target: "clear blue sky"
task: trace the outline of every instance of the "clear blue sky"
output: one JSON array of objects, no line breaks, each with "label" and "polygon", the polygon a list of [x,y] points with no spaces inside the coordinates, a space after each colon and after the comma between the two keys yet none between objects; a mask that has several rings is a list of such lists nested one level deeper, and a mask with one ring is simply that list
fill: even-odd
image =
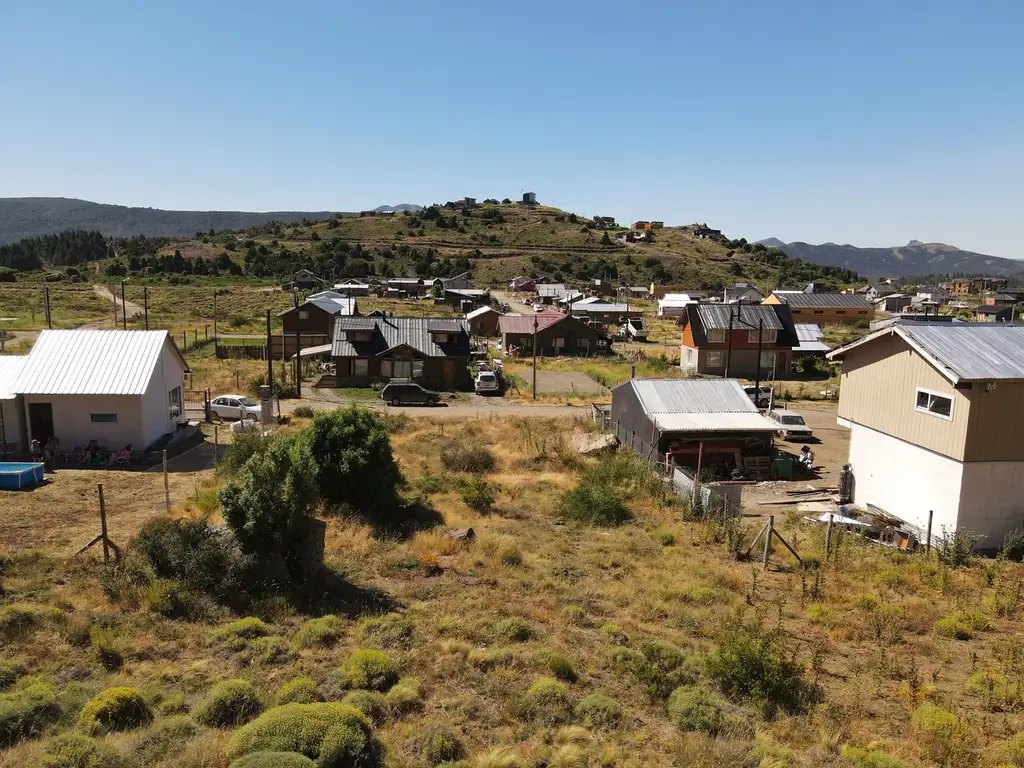
[{"label": "clear blue sky", "polygon": [[1024,201],[1024,4],[1018,0],[857,0],[703,0],[699,2],[353,2],[0,0],[0,196],[67,196],[114,203],[179,209],[346,210],[403,202],[429,203],[463,196],[516,198],[523,189],[537,192],[539,200],[584,214],[708,223],[736,237],[894,245],[918,238],[1011,257],[1023,256],[1018,225]]}]

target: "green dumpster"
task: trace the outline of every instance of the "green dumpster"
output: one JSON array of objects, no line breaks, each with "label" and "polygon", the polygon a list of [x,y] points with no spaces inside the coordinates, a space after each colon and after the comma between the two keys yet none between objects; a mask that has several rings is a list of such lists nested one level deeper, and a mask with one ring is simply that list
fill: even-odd
[{"label": "green dumpster", "polygon": [[786,457],[776,457],[771,464],[771,476],[775,479],[792,479],[793,475],[793,459]]}]

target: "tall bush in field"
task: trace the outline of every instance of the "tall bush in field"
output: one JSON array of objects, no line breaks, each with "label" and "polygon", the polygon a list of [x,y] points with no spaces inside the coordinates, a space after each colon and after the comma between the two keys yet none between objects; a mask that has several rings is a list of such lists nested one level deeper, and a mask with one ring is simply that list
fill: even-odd
[{"label": "tall bush in field", "polygon": [[388,431],[385,420],[371,410],[352,408],[317,413],[303,436],[309,454],[315,462],[316,470],[315,481],[322,502],[330,505],[347,506],[373,520],[394,510],[398,503],[397,489],[402,482],[402,476],[393,455]]}]

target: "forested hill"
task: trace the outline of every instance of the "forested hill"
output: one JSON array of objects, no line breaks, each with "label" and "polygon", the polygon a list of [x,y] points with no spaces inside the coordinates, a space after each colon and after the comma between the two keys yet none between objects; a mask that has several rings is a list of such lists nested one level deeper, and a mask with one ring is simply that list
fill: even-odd
[{"label": "forested hill", "polygon": [[858,279],[856,273],[839,267],[817,265],[787,256],[783,251],[737,238],[707,239],[696,225],[666,227],[637,233],[557,208],[485,201],[482,205],[438,206],[386,215],[334,216],[318,221],[292,223],[272,222],[240,230],[222,231],[184,238],[150,237],[109,238],[96,231],[75,231],[29,239],[0,247],[0,280],[87,280],[105,276],[130,276],[190,280],[193,276],[228,275],[287,280],[296,269],[307,268],[329,280],[372,275],[446,276],[469,270],[478,285],[500,285],[519,274],[561,282],[579,282],[595,278],[642,285],[653,283],[716,290],[738,281],[752,282],[763,290],[802,285],[813,280],[841,287]]},{"label": "forested hill", "polygon": [[153,237],[185,237],[212,230],[241,229],[261,225],[270,221],[298,222],[304,220],[314,221],[329,218],[332,212],[307,212],[285,211],[273,212],[177,211],[103,204],[78,199],[62,198],[0,198],[0,244],[8,243],[67,230],[96,230],[108,236],[132,236],[141,234]]}]

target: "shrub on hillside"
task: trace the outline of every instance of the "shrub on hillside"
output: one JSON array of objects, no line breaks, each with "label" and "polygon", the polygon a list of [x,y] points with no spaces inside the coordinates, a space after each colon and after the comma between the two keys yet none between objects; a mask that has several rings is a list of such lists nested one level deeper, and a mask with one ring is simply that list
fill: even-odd
[{"label": "shrub on hillside", "polygon": [[494,624],[494,632],[497,637],[509,643],[517,643],[526,642],[534,638],[536,634],[531,624],[519,617],[509,617],[498,621]]},{"label": "shrub on hillside", "polygon": [[378,522],[398,508],[397,490],[402,481],[402,476],[393,455],[388,430],[384,419],[370,410],[352,408],[316,413],[302,440],[308,445],[310,455],[315,457],[315,482],[321,498],[328,504],[350,508],[368,517],[371,521]]},{"label": "shrub on hillside", "polygon": [[198,734],[198,728],[187,716],[178,715],[158,722],[135,743],[132,754],[141,765],[151,765],[159,763],[184,752],[188,742]]},{"label": "shrub on hillside", "polygon": [[314,417],[315,413],[314,409],[310,406],[305,405],[301,405],[294,408],[292,412],[292,415],[297,418],[303,418],[310,419]]},{"label": "shrub on hillside", "polygon": [[423,691],[421,683],[418,678],[403,678],[385,694],[385,701],[391,714],[398,717],[421,710],[423,703]]},{"label": "shrub on hillside", "polygon": [[237,474],[245,464],[252,456],[266,452],[275,438],[264,434],[260,429],[252,429],[234,433],[232,440],[220,461],[219,466],[220,471],[229,474]]},{"label": "shrub on hillside", "polygon": [[576,719],[588,728],[601,729],[609,729],[617,727],[621,719],[621,709],[615,700],[608,696],[598,693],[594,693],[583,698],[576,707],[575,712]]},{"label": "shrub on hillside", "polygon": [[40,765],[44,768],[118,768],[128,765],[112,748],[86,735],[74,733],[59,735],[47,744]]},{"label": "shrub on hillside", "polygon": [[21,669],[12,663],[0,661],[0,693],[11,687],[17,680],[21,673]]},{"label": "shrub on hillside", "polygon": [[249,681],[242,679],[232,679],[217,683],[206,697],[200,702],[194,713],[195,720],[203,725],[222,728],[235,726],[247,722],[260,713],[263,707],[256,691]]},{"label": "shrub on hillside", "polygon": [[881,750],[856,748],[848,746],[843,746],[840,755],[844,768],[904,768],[904,763],[898,759]]},{"label": "shrub on hillside", "polygon": [[379,691],[386,691],[398,681],[398,671],[392,660],[386,653],[376,650],[358,650],[349,657],[340,671],[341,678],[348,687]]},{"label": "shrub on hillside", "polygon": [[517,715],[523,720],[550,726],[565,722],[572,710],[564,684],[551,678],[541,677],[520,697],[517,706]]},{"label": "shrub on hillside", "polygon": [[284,684],[277,692],[277,704],[282,705],[292,703],[301,703],[305,704],[319,702],[324,700],[315,681],[308,677],[297,677]]},{"label": "shrub on hillside", "polygon": [[38,737],[46,727],[61,715],[61,708],[53,691],[48,684],[37,683],[16,691],[0,694],[0,749],[9,747],[21,740]]},{"label": "shrub on hillside", "polygon": [[148,704],[137,689],[123,686],[104,690],[88,702],[79,715],[78,724],[84,730],[92,734],[129,730],[140,727],[151,721],[153,716]]},{"label": "shrub on hillside", "polygon": [[312,760],[299,753],[291,752],[257,752],[242,757],[232,762],[228,768],[316,768],[317,764]]},{"label": "shrub on hillside", "polygon": [[642,645],[639,651],[630,648],[620,647],[612,649],[610,657],[613,668],[631,675],[652,699],[666,699],[677,686],[695,682],[696,675],[684,654],[678,647],[664,641],[652,641]]},{"label": "shrub on hillside", "polygon": [[243,576],[247,563],[237,550],[230,536],[216,529],[203,519],[193,520],[158,518],[142,525],[132,544],[141,551],[157,576],[161,578],[179,581],[187,587],[219,599],[229,598],[244,590]]},{"label": "shrub on hillside", "polygon": [[577,682],[578,676],[572,664],[569,659],[559,654],[549,654],[547,662],[551,672],[557,679],[568,682]]},{"label": "shrub on hillside", "polygon": [[462,758],[465,753],[462,743],[451,729],[434,726],[428,726],[419,730],[410,741],[411,752],[419,755],[424,763],[429,766],[437,766],[451,763]]},{"label": "shrub on hillside", "polygon": [[969,566],[973,562],[975,550],[982,537],[964,529],[959,529],[947,532],[943,526],[942,537],[938,542],[936,548],[939,562],[951,568],[957,568]]},{"label": "shrub on hillside", "polygon": [[480,514],[490,514],[493,510],[496,495],[494,486],[480,477],[473,477],[465,483],[461,495],[463,502],[471,509]]},{"label": "shrub on hillside", "polygon": [[760,705],[768,717],[780,710],[787,713],[800,713],[820,697],[820,691],[802,678],[802,666],[785,654],[772,637],[746,631],[733,631],[728,634],[708,658],[705,665],[708,675],[717,682],[722,691],[731,698]]},{"label": "shrub on hillside", "polygon": [[969,764],[973,749],[974,739],[968,725],[954,714],[934,704],[926,702],[914,710],[911,716],[911,730],[919,743],[931,760],[940,765],[964,765]]},{"label": "shrub on hillside", "polygon": [[415,637],[415,625],[411,620],[402,614],[392,612],[380,616],[368,618],[360,622],[357,632],[358,637],[363,644],[371,644],[381,648],[407,648],[413,645]]},{"label": "shrub on hillside", "polygon": [[93,626],[90,631],[90,642],[92,654],[108,672],[120,669],[124,661],[123,653],[120,638],[114,630],[105,627]]},{"label": "shrub on hillside", "polygon": [[667,706],[669,718],[680,731],[697,731],[713,735],[718,732],[722,724],[722,706],[711,693],[698,686],[681,686],[673,691],[668,700]]},{"label": "shrub on hillside", "polygon": [[477,443],[466,443],[456,439],[448,440],[441,448],[440,457],[442,466],[450,471],[483,474],[493,470],[496,463],[494,455],[488,446]]},{"label": "shrub on hillside", "polygon": [[230,759],[236,759],[253,752],[267,751],[300,753],[315,761],[318,768],[376,768],[382,764],[383,749],[368,719],[356,709],[343,703],[317,703],[313,704],[291,704],[271,709],[239,730],[229,744],[228,755]]},{"label": "shrub on hillside", "polygon": [[384,695],[376,691],[362,690],[355,690],[346,694],[343,699],[343,703],[351,705],[364,714],[373,724],[378,725],[384,722],[389,715],[390,707]]},{"label": "shrub on hillside", "polygon": [[249,640],[267,636],[270,632],[270,627],[262,620],[256,617],[244,617],[219,626],[212,634],[214,639],[220,641]]},{"label": "shrub on hillside", "polygon": [[54,609],[45,606],[21,603],[12,603],[0,607],[0,638],[10,640],[22,637],[40,626],[46,617],[55,613]]}]

